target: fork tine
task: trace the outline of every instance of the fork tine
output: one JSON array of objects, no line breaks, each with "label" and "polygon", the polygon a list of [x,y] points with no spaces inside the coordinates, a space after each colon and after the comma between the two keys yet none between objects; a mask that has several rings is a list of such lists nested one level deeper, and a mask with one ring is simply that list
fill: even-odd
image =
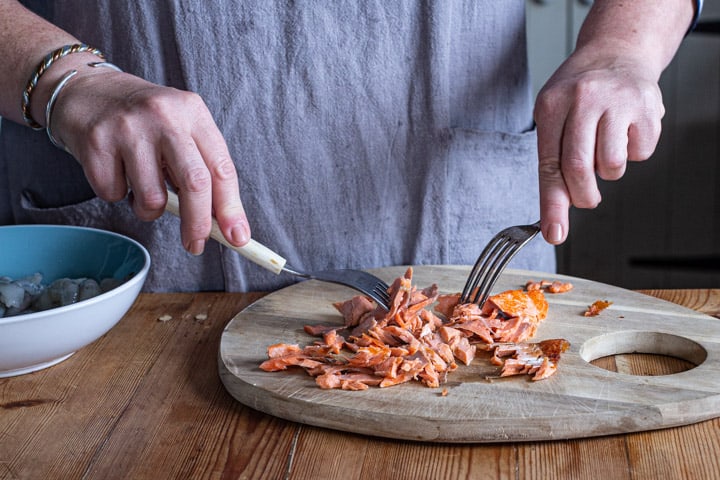
[{"label": "fork tine", "polygon": [[390,297],[387,291],[389,287],[386,285],[378,284],[374,287],[373,291],[386,301],[386,302],[389,301]]},{"label": "fork tine", "polygon": [[484,249],[472,269],[460,298],[460,303],[476,303],[482,307],[502,272],[518,251],[538,234],[540,230],[540,221],[530,225],[520,225],[506,228],[493,237]]},{"label": "fork tine", "polygon": [[356,290],[368,296],[384,309],[389,310],[390,297],[387,291],[389,287],[384,281],[369,273],[361,270],[344,269],[328,270],[308,272],[294,269],[288,265],[284,265],[283,271],[299,277],[309,278],[327,282],[341,284]]},{"label": "fork tine", "polygon": [[510,261],[523,245],[516,241],[505,244],[502,250],[495,259],[487,271],[485,277],[472,301],[482,307],[489,296],[491,290],[502,272]]},{"label": "fork tine", "polygon": [[472,293],[476,288],[480,279],[487,270],[487,264],[496,254],[496,250],[501,247],[503,238],[501,235],[497,235],[488,243],[477,260],[471,271],[460,298],[460,303],[467,303]]}]

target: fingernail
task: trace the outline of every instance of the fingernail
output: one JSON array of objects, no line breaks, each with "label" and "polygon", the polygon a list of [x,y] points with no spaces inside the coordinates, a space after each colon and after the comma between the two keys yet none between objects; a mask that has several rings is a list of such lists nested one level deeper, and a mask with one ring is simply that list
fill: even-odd
[{"label": "fingernail", "polygon": [[557,223],[552,223],[554,224],[550,224],[547,230],[548,241],[551,243],[561,243],[563,239],[563,230],[561,225]]},{"label": "fingernail", "polygon": [[202,254],[204,250],[205,242],[204,240],[195,240],[190,243],[188,250],[191,254],[197,256]]},{"label": "fingernail", "polygon": [[244,244],[248,242],[250,238],[249,230],[245,223],[241,223],[232,228],[231,233],[231,237],[233,241],[238,244]]}]

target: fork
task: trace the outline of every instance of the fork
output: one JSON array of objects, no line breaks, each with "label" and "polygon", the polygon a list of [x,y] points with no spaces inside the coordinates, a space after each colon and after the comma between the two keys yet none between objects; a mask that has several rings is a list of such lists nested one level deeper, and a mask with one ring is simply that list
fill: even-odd
[{"label": "fork", "polygon": [[[311,272],[305,272],[287,265],[286,259],[262,244],[252,239],[245,245],[241,247],[237,247],[231,244],[226,240],[216,221],[213,217],[210,237],[218,242],[235,251],[262,267],[276,274],[283,272],[300,277],[344,285],[365,294],[386,310],[389,310],[390,298],[388,292],[389,285],[379,278],[365,271],[348,269],[340,269]],[[179,217],[179,200],[176,193],[168,190],[168,199],[165,210]]]},{"label": "fork", "polygon": [[540,232],[540,221],[533,224],[508,227],[497,234],[489,241],[476,262],[467,280],[460,298],[460,303],[476,303],[482,307],[487,299],[491,290],[502,272],[510,261],[518,252],[524,246]]}]

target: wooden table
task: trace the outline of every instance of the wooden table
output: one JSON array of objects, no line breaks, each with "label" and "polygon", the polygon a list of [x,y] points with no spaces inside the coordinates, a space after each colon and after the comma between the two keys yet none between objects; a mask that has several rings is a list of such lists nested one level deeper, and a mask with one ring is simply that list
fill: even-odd
[{"label": "wooden table", "polygon": [[[306,426],[271,417],[239,404],[225,390],[218,377],[217,356],[222,327],[239,311],[263,294],[202,293],[198,294],[142,294],[127,316],[108,334],[57,366],[32,374],[0,380],[0,479],[109,479],[113,478],[152,479],[369,479],[544,478],[605,479],[720,478],[720,424],[718,419],[678,428],[589,439],[546,442],[470,445],[413,443],[362,436]],[[657,290],[645,292],[715,316],[720,315],[720,289],[716,290]],[[630,373],[667,373],[683,366],[656,356],[621,355],[606,361],[606,367]],[[173,316],[169,321],[158,321],[164,315]]]}]

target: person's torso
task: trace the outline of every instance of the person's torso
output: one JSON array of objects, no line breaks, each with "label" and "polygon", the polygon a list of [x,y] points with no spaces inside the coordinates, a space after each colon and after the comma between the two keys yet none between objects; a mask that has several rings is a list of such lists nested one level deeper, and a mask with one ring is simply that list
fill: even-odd
[{"label": "person's torso", "polygon": [[[303,270],[336,267],[369,268],[396,264],[472,263],[487,239],[506,225],[536,221],[538,213],[535,147],[525,49],[524,1],[388,1],[132,2],[66,0],[51,3],[47,14],[60,26],[107,53],[108,59],[127,71],[159,83],[195,91],[205,100],[228,144],[239,172],[241,195],[255,237]],[[182,252],[176,219],[165,216],[153,225],[141,224],[123,204],[108,205],[92,197],[92,191],[83,184],[80,170],[69,158],[47,160],[62,155],[40,134],[14,125],[2,134],[16,200],[24,190],[24,202],[14,202],[19,221],[42,221],[60,214],[68,223],[81,221],[133,235],[150,247],[156,260],[147,289],[193,290],[204,289],[254,290],[272,288],[291,281],[264,271],[218,245],[210,245],[201,259]],[[526,268],[554,269],[552,255],[539,242],[513,264]],[[183,269],[188,272],[187,280],[176,277]],[[18,167],[21,154],[25,160],[23,169]]]}]

